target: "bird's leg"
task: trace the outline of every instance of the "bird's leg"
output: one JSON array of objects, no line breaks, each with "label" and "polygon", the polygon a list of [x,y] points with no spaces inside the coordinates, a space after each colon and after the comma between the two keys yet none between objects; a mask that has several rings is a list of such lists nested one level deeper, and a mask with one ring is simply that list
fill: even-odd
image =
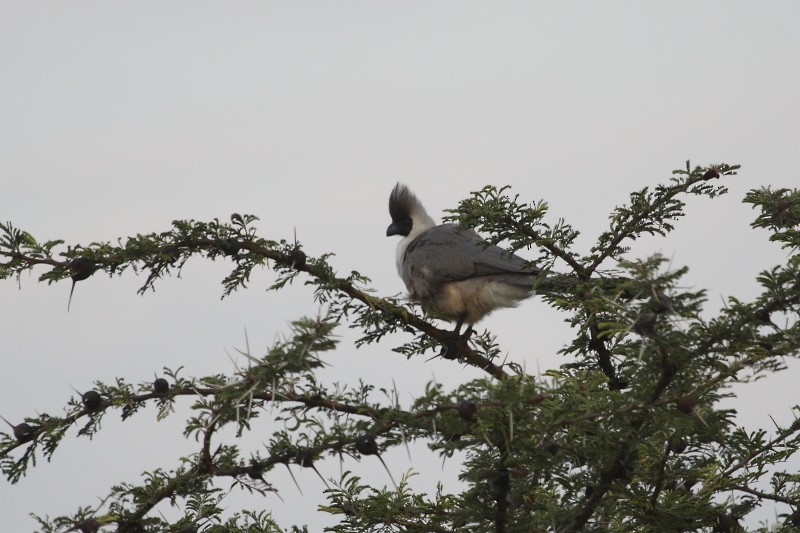
[{"label": "bird's leg", "polygon": [[466,318],[466,312],[465,314],[460,315],[457,321],[455,329],[452,332],[448,337],[451,337],[444,340],[442,349],[440,356],[446,359],[456,359],[458,356],[458,347],[457,342],[469,337],[472,332],[471,324],[465,332],[466,336],[461,335],[460,330]]},{"label": "bird's leg", "polygon": [[[462,326],[466,317],[466,314],[461,314],[458,319],[456,326],[453,332],[454,336],[460,336],[460,329]],[[470,328],[471,330],[471,325]]]},{"label": "bird's leg", "polygon": [[473,328],[473,324],[470,324],[466,330],[464,332],[462,336],[464,339],[468,339],[476,332]]}]

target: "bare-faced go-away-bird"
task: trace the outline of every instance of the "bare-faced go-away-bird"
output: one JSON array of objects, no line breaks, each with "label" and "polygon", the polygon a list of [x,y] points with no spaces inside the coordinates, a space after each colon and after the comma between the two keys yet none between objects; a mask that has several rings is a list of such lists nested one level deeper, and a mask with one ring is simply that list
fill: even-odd
[{"label": "bare-faced go-away-bird", "polygon": [[396,260],[397,269],[412,299],[437,315],[456,322],[455,334],[459,334],[462,324],[469,324],[464,336],[472,334],[472,325],[497,308],[515,306],[522,300],[532,295],[541,271],[522,258],[484,240],[474,230],[462,228],[455,224],[436,224],[413,193],[404,185],[398,183],[391,192],[388,206],[392,221],[386,231],[387,236],[399,235],[403,237],[397,245]]}]

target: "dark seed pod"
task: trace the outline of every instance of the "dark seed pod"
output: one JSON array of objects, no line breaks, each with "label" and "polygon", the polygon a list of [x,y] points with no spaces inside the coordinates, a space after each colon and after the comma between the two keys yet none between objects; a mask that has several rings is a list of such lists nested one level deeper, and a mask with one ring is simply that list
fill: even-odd
[{"label": "dark seed pod", "polygon": [[70,276],[73,282],[83,281],[91,276],[95,270],[95,265],[93,261],[86,257],[77,257],[69,263]]},{"label": "dark seed pod", "polygon": [[692,412],[695,406],[695,400],[689,396],[685,396],[675,401],[676,407],[682,412],[687,414]]},{"label": "dark seed pod", "polygon": [[153,384],[153,389],[155,393],[162,394],[166,394],[169,390],[170,386],[167,380],[163,378],[157,378]]},{"label": "dark seed pod", "polygon": [[769,310],[762,308],[755,310],[754,316],[760,321],[767,324],[771,323],[771,314]]},{"label": "dark seed pod", "polygon": [[614,379],[610,381],[609,386],[610,390],[624,390],[630,388],[630,381],[626,380],[619,379],[615,377]]},{"label": "dark seed pod", "polygon": [[555,455],[560,450],[560,446],[554,441],[548,439],[543,443],[543,447],[546,451],[552,455]]},{"label": "dark seed pod", "polygon": [[23,422],[13,427],[13,433],[18,442],[25,443],[31,441],[35,436],[35,431],[33,427],[28,424]]},{"label": "dark seed pod", "polygon": [[673,362],[665,359],[662,363],[662,371],[664,375],[670,378],[674,376],[678,369],[678,365]]},{"label": "dark seed pod", "polygon": [[659,289],[654,292],[648,303],[648,309],[657,315],[668,313],[673,311],[673,303],[671,298],[666,293]]},{"label": "dark seed pod", "polygon": [[96,267],[93,261],[86,257],[78,257],[69,262],[69,269],[72,282],[68,304],[68,312],[70,307],[75,285],[79,281],[83,281],[92,275],[96,269]]},{"label": "dark seed pod", "polygon": [[98,392],[94,390],[90,390],[82,395],[82,400],[83,404],[87,411],[93,412],[99,409],[102,403],[102,397]]},{"label": "dark seed pod", "polygon": [[524,465],[517,465],[512,469],[510,473],[513,478],[518,479],[524,479],[529,473],[528,468]]},{"label": "dark seed pod", "polygon": [[740,531],[741,527],[737,518],[731,515],[726,515],[722,514],[717,517],[717,522],[716,526],[713,531],[719,533],[731,533],[734,531]]},{"label": "dark seed pod", "polygon": [[376,441],[374,437],[368,433],[366,433],[358,438],[355,442],[355,447],[358,452],[363,455],[374,455],[378,454],[378,447]]},{"label": "dark seed pod", "polygon": [[101,524],[95,519],[88,519],[76,525],[77,529],[82,533],[97,533],[100,529]]},{"label": "dark seed pod", "polygon": [[462,419],[470,422],[475,420],[478,410],[478,405],[474,401],[468,400],[464,400],[459,402],[457,406],[457,411],[459,415]]},{"label": "dark seed pod", "polygon": [[614,479],[625,480],[630,479],[630,472],[624,460],[620,458],[615,459],[614,467],[612,473]]},{"label": "dark seed pod", "polygon": [[673,437],[673,438],[669,440],[668,447],[670,452],[677,454],[683,453],[687,449],[687,444],[685,440],[677,437]]},{"label": "dark seed pod", "polygon": [[34,439],[36,431],[34,427],[25,422],[23,422],[17,425],[12,425],[9,421],[2,417],[0,418],[4,421],[12,428],[12,431],[15,438],[19,443],[25,443],[30,441]]},{"label": "dark seed pod", "polygon": [[235,239],[230,238],[225,240],[220,243],[220,248],[226,255],[235,257],[241,249],[241,244]]},{"label": "dark seed pod", "polygon": [[453,360],[458,359],[459,355],[458,351],[451,344],[450,346],[443,346],[441,351],[439,355],[444,359],[449,360]]},{"label": "dark seed pod", "polygon": [[291,267],[295,269],[299,269],[303,268],[306,264],[307,259],[306,255],[303,251],[298,248],[294,248],[287,256],[287,260]]},{"label": "dark seed pod", "polygon": [[305,468],[314,468],[314,457],[313,453],[309,450],[301,450],[297,452],[296,459],[296,463],[301,466]]},{"label": "dark seed pod", "polygon": [[129,523],[124,523],[120,524],[119,530],[125,533],[144,533],[145,531],[144,527],[138,522],[131,522]]},{"label": "dark seed pod", "polygon": [[656,314],[649,310],[645,309],[640,312],[632,326],[633,331],[639,335],[644,336],[649,336],[653,334],[656,323]]},{"label": "dark seed pod", "polygon": [[442,339],[441,343],[442,348],[439,354],[439,356],[445,359],[450,360],[455,360],[460,357],[459,346],[456,339],[450,337],[446,337]]},{"label": "dark seed pod", "polygon": [[311,396],[311,400],[316,403],[320,402],[324,399],[324,395],[320,392],[316,392]]},{"label": "dark seed pod", "polygon": [[165,247],[163,253],[170,258],[173,262],[178,260],[180,257],[180,248],[176,245],[170,245]]},{"label": "dark seed pod", "polygon": [[507,468],[500,468],[497,472],[495,477],[493,481],[493,487],[497,494],[504,494],[509,490],[510,486],[510,477],[509,472]]},{"label": "dark seed pod", "polygon": [[256,464],[251,464],[247,469],[247,476],[254,480],[262,480],[263,469]]}]

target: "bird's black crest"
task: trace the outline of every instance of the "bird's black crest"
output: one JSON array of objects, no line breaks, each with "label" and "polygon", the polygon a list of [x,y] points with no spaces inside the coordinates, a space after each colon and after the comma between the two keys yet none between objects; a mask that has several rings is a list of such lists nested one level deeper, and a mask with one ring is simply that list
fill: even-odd
[{"label": "bird's black crest", "polygon": [[399,221],[410,218],[413,211],[418,202],[413,193],[404,185],[397,183],[390,196],[389,203],[389,209],[390,215],[393,221]]}]

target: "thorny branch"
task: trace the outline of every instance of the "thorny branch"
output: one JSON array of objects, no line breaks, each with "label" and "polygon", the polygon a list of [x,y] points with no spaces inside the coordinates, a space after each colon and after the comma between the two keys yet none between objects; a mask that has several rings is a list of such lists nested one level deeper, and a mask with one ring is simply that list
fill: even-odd
[{"label": "thorny branch", "polygon": [[[58,241],[39,244],[29,235],[4,224],[0,238],[0,279],[42,264],[53,268],[40,278],[50,282],[65,278],[82,279],[74,261],[83,258],[95,269],[114,275],[129,267],[149,272],[143,291],[194,255],[230,258],[237,266],[224,283],[227,293],[245,285],[254,266],[272,263],[279,276],[274,289],[292,281],[299,272],[306,273],[320,303],[332,302],[336,317],[350,317],[372,343],[387,333],[411,329],[440,344],[451,343],[464,363],[482,369],[488,376],[447,396],[432,388],[409,409],[368,404],[365,396],[325,395],[311,378],[298,393],[293,378],[274,380],[277,371],[265,363],[241,372],[236,381],[184,382],[167,391],[104,397],[98,408],[75,410],[63,418],[42,417],[25,442],[4,438],[0,456],[6,469],[11,451],[27,444],[26,453],[45,445],[49,435],[62,433],[84,416],[92,423],[110,408],[121,407],[124,419],[139,405],[155,400],[161,407],[179,397],[194,397],[202,413],[190,432],[202,440],[199,451],[188,460],[189,466],[159,479],[156,488],[119,514],[99,518],[128,532],[160,503],[208,488],[211,479],[232,478],[235,483],[273,490],[261,475],[275,465],[297,462],[301,450],[303,466],[324,454],[370,454],[421,437],[446,457],[458,450],[468,453],[466,480],[483,498],[480,508],[464,494],[448,499],[448,505],[412,508],[422,500],[399,495],[395,501],[378,491],[365,497],[352,476],[348,489],[331,490],[329,512],[352,519],[353,529],[335,528],[334,532],[395,525],[410,531],[510,531],[519,526],[577,532],[603,522],[662,530],[665,518],[677,513],[700,529],[749,511],[751,502],[768,500],[798,508],[797,481],[791,475],[772,477],[774,494],[753,488],[766,467],[791,457],[800,439],[800,422],[779,429],[774,439],[733,429],[731,413],[714,408],[730,382],[781,369],[780,359],[797,356],[800,336],[795,319],[799,300],[796,257],[759,277],[765,293],[749,305],[735,300],[712,322],[701,319],[703,293],[685,293],[654,328],[631,328],[638,304],[595,295],[592,274],[609,259],[624,261],[624,242],[645,233],[665,235],[682,212],[681,194],[716,195],[722,191],[704,183],[737,170],[726,165],[692,170],[688,167],[670,185],[631,194],[631,204],[617,209],[590,256],[581,257],[569,249],[576,232],[563,223],[540,231],[541,206],[525,211],[524,224],[495,208],[503,236],[520,245],[535,244],[551,258],[563,260],[582,283],[563,295],[542,295],[556,309],[569,312],[581,334],[567,353],[577,360],[547,373],[554,383],[529,378],[513,366],[495,363],[495,354],[474,341],[454,342],[450,331],[440,329],[390,298],[377,298],[361,285],[367,279],[356,273],[348,277],[337,276],[323,258],[307,258],[298,245],[257,239],[246,217],[232,216],[233,226],[176,221],[174,232],[133,238],[117,247],[99,243],[69,249],[56,261],[53,251]],[[236,446],[212,446],[222,425],[235,424],[248,429],[251,409],[270,403],[281,405],[281,412],[305,431],[269,443],[267,455],[254,454],[249,463],[239,458]],[[783,190],[754,192],[748,200],[768,211],[759,218],[790,250],[798,249],[796,194]],[[653,262],[641,264],[636,277],[675,291],[679,276],[660,275]],[[626,502],[636,510],[628,516],[619,516],[617,502],[638,490],[638,498]],[[676,491],[689,472],[701,480],[694,491]],[[469,470],[477,464],[496,475],[469,481]],[[317,408],[334,422],[329,429],[307,411]],[[718,501],[736,491],[748,496],[730,504]],[[423,342],[409,348],[407,355],[423,353]],[[782,329],[775,316],[792,317]],[[487,485],[494,505],[484,505]],[[499,207],[516,207],[500,200]],[[312,344],[301,346],[303,356]]]}]

